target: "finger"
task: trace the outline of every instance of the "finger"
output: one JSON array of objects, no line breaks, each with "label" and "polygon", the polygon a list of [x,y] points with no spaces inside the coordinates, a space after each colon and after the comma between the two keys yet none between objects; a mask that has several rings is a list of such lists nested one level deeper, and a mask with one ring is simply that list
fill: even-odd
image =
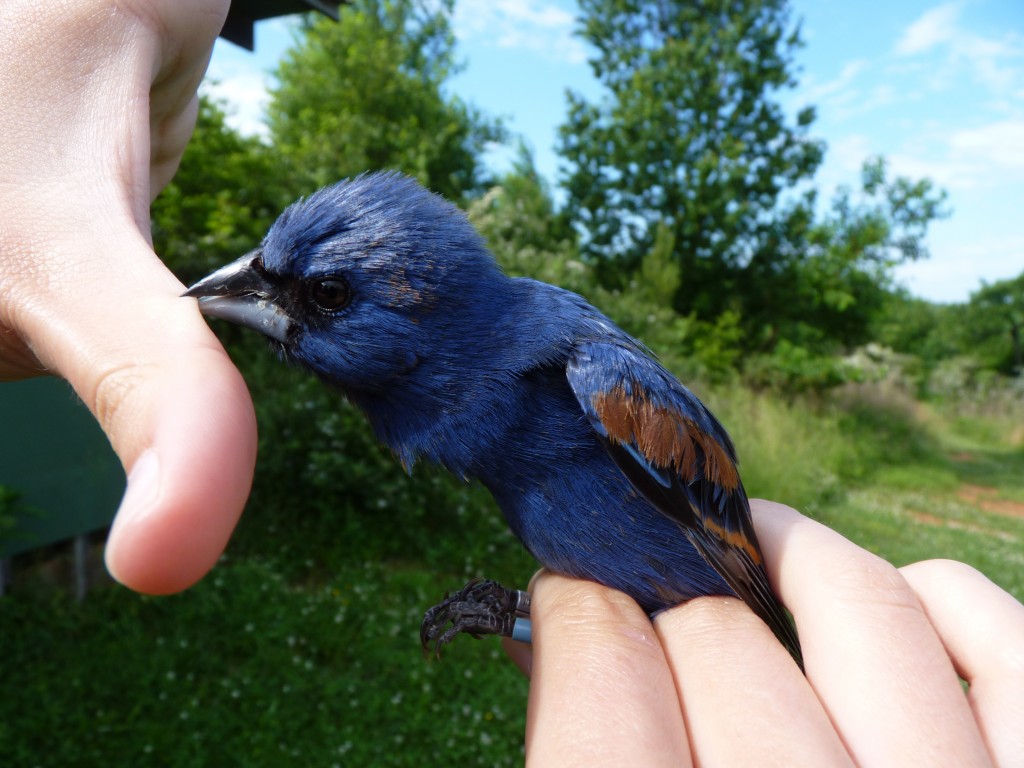
[{"label": "finger", "polygon": [[1024,606],[973,568],[962,563],[945,560],[931,560],[904,567],[900,570],[916,593],[959,673],[969,684],[968,698],[976,720],[995,763],[1001,766],[1024,765],[1024,626]]},{"label": "finger", "polygon": [[854,760],[861,765],[989,765],[987,753],[951,662],[913,590],[894,567],[823,526],[781,505],[758,500],[752,503],[757,534],[763,546],[770,573],[782,599],[794,614],[803,646],[807,676]]},{"label": "finger", "polygon": [[120,235],[116,242],[91,239],[88,232],[80,232],[81,241],[70,245],[55,238],[46,244],[47,259],[54,267],[47,280],[12,288],[13,303],[19,307],[18,328],[44,367],[65,377],[97,418],[127,470],[129,483],[108,540],[107,564],[114,577],[142,593],[169,593],[189,587],[212,567],[223,550],[247,497],[255,458],[255,417],[245,384],[200,316],[194,301],[177,297],[184,288],[169,274],[137,232],[133,238],[129,224],[122,220],[110,229]]},{"label": "finger", "polygon": [[683,719],[662,649],[651,623],[637,604],[625,595],[594,583],[544,573],[534,583],[531,613],[534,619],[534,644],[526,739],[528,764],[569,766],[690,765]]},{"label": "finger", "polygon": [[145,446],[129,466],[128,485],[107,541],[106,562],[113,577],[136,591],[154,594],[177,592],[191,586],[211,569],[225,548],[243,508],[250,489],[255,458],[256,426],[249,396],[237,372],[221,350],[201,347],[174,353],[151,369],[128,374],[136,378],[117,406],[124,416],[116,421],[101,420],[116,450],[120,447],[124,421],[138,420],[128,436],[128,444]]},{"label": "finger", "polygon": [[852,766],[852,762],[816,696],[796,664],[765,623],[736,598],[700,598],[659,614],[654,623],[669,661],[681,701],[695,763],[705,765]]},{"label": "finger", "polygon": [[156,75],[153,81],[150,100],[151,145],[150,150],[150,199],[154,198],[173,176],[193,130],[199,106],[197,90],[206,70],[215,40],[224,23],[230,0],[178,0],[155,3],[150,0],[128,0],[124,4],[129,5],[153,35],[163,44],[155,46],[160,55],[155,67]]},{"label": "finger", "polygon": [[57,5],[20,2],[3,3],[2,40],[10,54],[0,72],[4,109],[0,111],[0,199],[5,214],[0,225],[0,376],[24,375],[46,369],[66,377],[99,420],[129,474],[129,485],[110,536],[106,561],[116,577],[139,591],[162,593],[186,588],[208,570],[221,552],[249,491],[255,448],[254,417],[246,388],[191,302],[176,298],[182,288],[155,256],[148,244],[150,161],[165,175],[174,167],[192,125],[195,88],[228,4],[223,0],[112,3],[106,0]]}]

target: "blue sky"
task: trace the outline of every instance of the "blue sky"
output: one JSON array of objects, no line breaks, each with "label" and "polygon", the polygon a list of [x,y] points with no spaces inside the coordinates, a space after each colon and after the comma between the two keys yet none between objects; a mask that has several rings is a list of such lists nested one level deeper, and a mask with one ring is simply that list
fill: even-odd
[{"label": "blue sky", "polygon": [[[783,103],[793,111],[808,104],[818,107],[812,134],[828,143],[828,153],[815,183],[828,194],[839,185],[857,186],[861,162],[870,155],[885,155],[894,174],[930,178],[948,191],[952,217],[933,224],[927,241],[932,258],[900,268],[896,278],[914,294],[936,301],[963,301],[984,282],[1013,277],[1024,271],[1024,3],[1019,0],[953,0],[948,3],[920,0],[792,0],[793,16],[801,19],[805,46],[796,54],[801,73],[799,88],[783,95]],[[567,88],[597,99],[600,93],[587,64],[587,48],[574,34],[575,0],[457,0],[453,24],[465,70],[451,81],[452,91],[492,115],[500,116],[533,149],[539,170],[554,184],[559,169],[554,149],[558,126],[565,118]],[[292,39],[288,19],[258,24],[255,55],[218,40],[209,72],[209,90],[228,101],[236,128],[259,133],[269,74]],[[509,153],[495,152],[491,160],[500,167]]]}]

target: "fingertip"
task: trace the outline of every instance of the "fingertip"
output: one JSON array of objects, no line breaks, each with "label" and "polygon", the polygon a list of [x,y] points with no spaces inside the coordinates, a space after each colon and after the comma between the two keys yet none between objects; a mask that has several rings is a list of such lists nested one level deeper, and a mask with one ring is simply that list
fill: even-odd
[{"label": "fingertip", "polygon": [[[752,514],[756,522],[759,517],[765,518],[760,524],[767,525],[773,523],[777,526],[790,525],[797,520],[802,519],[804,516],[794,508],[778,502],[752,497],[749,501]],[[757,533],[760,537],[760,529]]]},{"label": "fingertip", "polygon": [[541,569],[530,583],[531,600],[531,615],[539,620],[534,627],[535,633],[534,642],[538,642],[540,634],[545,631],[550,634],[553,626],[579,640],[599,638],[603,640],[610,636],[640,636],[645,642],[654,636],[647,616],[637,603],[624,593],[591,581],[573,578]]},{"label": "fingertip", "polygon": [[134,590],[151,593],[171,593],[189,587],[212,567],[224,548],[248,496],[255,462],[256,432],[254,409],[244,382],[200,314],[195,301],[179,299],[183,286],[160,262],[120,196],[108,206],[110,187],[99,185],[95,219],[75,218],[77,230],[67,220],[49,221],[50,208],[42,207],[46,228],[33,219],[17,231],[25,233],[24,253],[31,266],[4,296],[13,297],[1,313],[43,367],[66,378],[96,418],[129,475],[129,481],[108,540],[106,564],[114,577]]},{"label": "fingertip", "polygon": [[533,581],[531,611],[534,635],[526,736],[528,764],[577,765],[687,764],[689,751],[678,698],[657,633],[642,609],[626,595],[601,585],[544,571]]},{"label": "fingertip", "polygon": [[141,452],[130,467],[127,488],[107,541],[106,564],[114,578],[133,590],[149,594],[170,594],[190,587],[211,569],[222,553],[242,511],[251,486],[256,448],[256,426],[251,400],[240,376],[222,352],[212,350],[170,370],[155,388],[152,401],[156,409],[151,446]]},{"label": "fingertip", "polygon": [[765,765],[850,765],[845,751],[812,689],[791,657],[766,624],[738,598],[705,595],[659,613],[654,623],[675,678],[697,764],[708,765],[749,765],[753,754]]}]

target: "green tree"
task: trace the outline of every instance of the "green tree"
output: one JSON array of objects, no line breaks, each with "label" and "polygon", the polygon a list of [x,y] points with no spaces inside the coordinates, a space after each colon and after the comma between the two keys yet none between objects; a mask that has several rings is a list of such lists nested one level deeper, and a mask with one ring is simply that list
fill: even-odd
[{"label": "green tree", "polygon": [[221,106],[207,97],[201,97],[196,128],[175,177],[154,202],[151,209],[152,229],[155,249],[184,282],[188,283],[255,247],[288,200],[277,181],[280,177],[275,152],[255,138],[242,136],[228,126]]},{"label": "green tree", "polygon": [[530,154],[523,148],[513,168],[482,196],[470,203],[468,215],[506,272],[514,276],[525,276],[556,284],[585,296],[622,327],[648,344],[671,369],[689,379],[696,377],[714,380],[733,376],[741,347],[737,317],[728,311],[713,323],[702,323],[681,315],[672,307],[681,277],[673,256],[673,235],[667,227],[658,225],[651,249],[644,255],[632,276],[621,286],[604,287],[599,283],[593,264],[581,259],[575,235],[557,211],[549,189],[537,172]]},{"label": "green tree", "polygon": [[503,139],[501,127],[443,90],[447,79],[455,72],[454,39],[449,23],[451,0],[358,0],[335,21],[320,17],[306,23],[295,44],[280,63],[268,111],[269,124],[275,147],[287,161],[294,192],[304,192],[368,170],[395,169],[408,173],[437,192],[457,201],[481,185],[480,153],[487,142]]},{"label": "green tree", "polygon": [[511,169],[500,177],[486,193],[471,202],[467,210],[470,219],[476,229],[486,240],[489,248],[504,270],[510,275],[529,277],[555,284],[586,295],[595,285],[591,269],[580,261],[575,235],[556,212],[553,197],[547,184],[537,171],[532,154],[521,144],[518,156]]},{"label": "green tree", "polygon": [[659,225],[670,231],[683,280],[674,300],[679,311],[714,318],[730,307],[729,289],[737,273],[770,235],[781,195],[798,183],[811,177],[821,161],[823,146],[807,137],[815,113],[808,107],[790,121],[777,101],[778,92],[795,86],[793,53],[800,43],[798,30],[791,25],[784,0],[581,0],[582,35],[597,51],[590,65],[606,92],[597,105],[570,93],[568,121],[560,129],[560,153],[566,162],[567,215],[582,232],[584,253],[620,270],[623,262],[634,267],[652,247]]},{"label": "green tree", "polygon": [[946,215],[944,193],[927,180],[913,181],[903,177],[890,178],[884,158],[874,157],[863,163],[860,191],[855,194],[848,188],[839,188],[825,212],[817,215],[817,192],[811,191],[780,212],[748,263],[737,274],[731,288],[754,349],[772,350],[781,338],[818,353],[861,345],[871,340],[874,320],[883,311],[892,287],[892,273],[894,266],[928,256],[924,241],[929,222]]},{"label": "green tree", "polygon": [[1003,373],[1014,375],[1024,374],[1024,272],[1018,277],[987,284],[971,295],[968,307],[968,337],[975,346],[976,353],[986,365]]},{"label": "green tree", "polygon": [[[787,118],[778,101],[782,92],[796,85],[793,55],[800,44],[799,27],[791,23],[786,0],[582,0],[582,36],[596,49],[590,64],[605,93],[597,104],[570,93],[568,121],[561,128],[559,150],[565,162],[566,215],[581,235],[581,253],[595,264],[603,285],[620,288],[631,284],[644,257],[669,245],[679,276],[672,306],[708,333],[727,333],[727,357],[773,354],[785,340],[785,357],[802,371],[818,368],[814,358],[866,343],[870,337],[872,318],[883,309],[895,265],[927,256],[923,243],[929,222],[943,215],[944,194],[927,181],[891,177],[882,158],[870,158],[864,166],[858,191],[841,188],[826,207],[819,204],[819,193],[807,185],[823,158],[824,145],[809,138],[813,107]],[[819,382],[842,379],[831,372],[809,377]],[[779,361],[759,360],[757,365],[767,369]]]},{"label": "green tree", "polygon": [[930,368],[940,361],[963,353],[962,330],[965,323],[963,305],[938,304],[912,296],[904,289],[897,289],[887,293],[880,310],[872,320],[871,337],[882,345],[897,352],[918,356],[926,367]]}]

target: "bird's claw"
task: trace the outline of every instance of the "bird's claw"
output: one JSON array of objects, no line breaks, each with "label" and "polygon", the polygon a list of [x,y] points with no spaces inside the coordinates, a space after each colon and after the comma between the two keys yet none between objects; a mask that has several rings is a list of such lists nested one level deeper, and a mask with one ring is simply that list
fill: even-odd
[{"label": "bird's claw", "polygon": [[459,633],[466,633],[478,639],[483,635],[496,635],[512,637],[517,619],[529,616],[530,594],[524,591],[508,589],[492,580],[475,579],[457,592],[446,594],[444,600],[427,611],[421,625],[420,638],[425,651],[433,650],[434,655],[439,658],[442,647],[452,641]]}]

